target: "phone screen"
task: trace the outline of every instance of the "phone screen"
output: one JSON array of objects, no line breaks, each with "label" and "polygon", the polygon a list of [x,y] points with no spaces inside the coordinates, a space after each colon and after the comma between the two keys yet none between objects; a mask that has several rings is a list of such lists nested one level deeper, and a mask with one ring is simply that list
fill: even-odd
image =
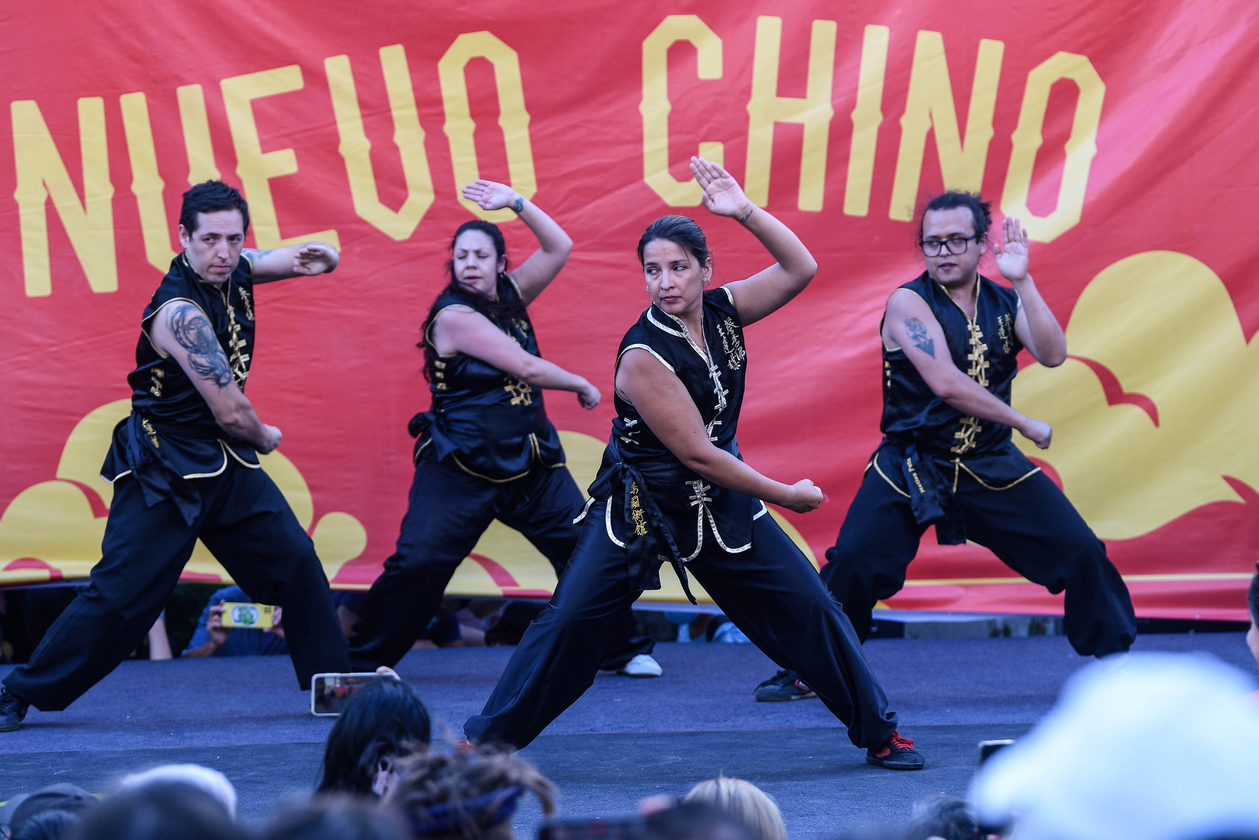
[{"label": "phone screen", "polygon": [[312,714],[318,716],[339,716],[356,692],[366,685],[378,679],[397,679],[392,674],[366,673],[324,673],[314,675],[312,679],[311,706]]}]

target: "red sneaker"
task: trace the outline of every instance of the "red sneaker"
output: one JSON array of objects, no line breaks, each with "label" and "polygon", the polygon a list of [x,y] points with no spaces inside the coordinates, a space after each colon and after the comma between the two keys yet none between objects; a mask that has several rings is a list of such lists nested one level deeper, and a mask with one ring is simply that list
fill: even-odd
[{"label": "red sneaker", "polygon": [[877,749],[868,749],[866,759],[867,763],[898,770],[917,770],[923,768],[925,761],[921,754],[914,749],[914,741],[900,736],[898,732],[893,732],[886,742]]}]

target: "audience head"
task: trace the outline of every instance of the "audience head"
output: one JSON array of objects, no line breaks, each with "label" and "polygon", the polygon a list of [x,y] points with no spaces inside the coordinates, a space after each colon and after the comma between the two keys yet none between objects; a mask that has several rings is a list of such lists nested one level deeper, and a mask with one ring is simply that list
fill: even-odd
[{"label": "audience head", "polygon": [[974,807],[963,799],[942,794],[937,794],[922,798],[915,802],[910,820],[904,830],[904,840],[927,840],[934,837],[944,840],[983,840],[985,835],[980,831]]},{"label": "audience head", "polygon": [[155,782],[120,791],[84,813],[81,821],[65,835],[65,840],[225,840],[250,840],[250,833],[232,821],[220,800],[201,787],[182,782]]},{"label": "audience head", "polygon": [[12,836],[12,840],[60,840],[72,826],[77,825],[81,819],[79,813],[65,810],[47,810],[27,820]]},{"label": "audience head", "polygon": [[397,810],[377,803],[343,794],[317,796],[313,801],[294,805],[283,810],[273,818],[262,834],[263,840],[412,840],[406,823]]},{"label": "audience head", "polygon": [[511,820],[522,794],[531,790],[537,796],[547,817],[554,813],[556,788],[527,761],[509,753],[485,750],[453,752],[435,751],[414,755],[402,761],[398,780],[384,801],[400,808],[408,820],[414,837],[426,840],[507,840],[512,839]]},{"label": "audience head", "polygon": [[427,709],[412,687],[400,679],[377,679],[365,686],[353,697],[329,734],[323,761],[322,775],[317,788],[319,792],[342,792],[363,795],[383,795],[388,777],[392,774],[399,759],[426,749],[431,740],[431,724]]},{"label": "audience head", "polygon": [[707,803],[726,810],[742,821],[759,840],[787,840],[787,835],[780,811],[774,799],[746,780],[720,777],[699,783],[681,801]]},{"label": "audience head", "polygon": [[200,790],[220,804],[231,820],[236,819],[237,794],[231,782],[219,771],[199,765],[191,764],[159,766],[143,772],[124,776],[118,784],[119,791],[142,790],[154,785],[163,784],[182,784]]},{"label": "audience head", "polygon": [[1259,836],[1259,704],[1247,694],[1254,689],[1246,675],[1212,658],[1198,655],[1130,654],[1125,660],[1093,663],[1071,679],[1054,709],[1027,737],[994,755],[977,774],[971,795],[983,825],[1013,825],[1014,840],[1114,840],[1202,840],[1235,836]]},{"label": "audience head", "polygon": [[705,802],[687,801],[672,807],[655,812],[644,819],[644,833],[647,840],[759,840],[753,831],[739,818],[727,810]]},{"label": "audience head", "polygon": [[46,813],[55,812],[76,813],[97,803],[97,799],[84,789],[69,783],[58,783],[39,790],[31,794],[20,794],[10,799],[0,811],[0,831],[11,837],[15,837],[23,828],[26,823]]}]

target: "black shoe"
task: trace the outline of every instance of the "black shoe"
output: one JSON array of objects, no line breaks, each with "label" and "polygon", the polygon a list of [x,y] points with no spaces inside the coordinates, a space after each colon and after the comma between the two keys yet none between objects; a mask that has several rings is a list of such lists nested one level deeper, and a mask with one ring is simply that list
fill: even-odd
[{"label": "black shoe", "polygon": [[797,672],[787,670],[779,670],[774,677],[759,684],[755,691],[755,700],[759,702],[770,702],[800,700],[813,698],[817,696],[815,691],[798,678]]},{"label": "black shoe", "polygon": [[16,731],[25,717],[29,704],[19,698],[5,689],[0,689],[0,732]]},{"label": "black shoe", "polygon": [[881,746],[877,749],[868,749],[866,759],[867,763],[898,770],[915,770],[922,769],[925,763],[924,758],[914,748],[913,740],[901,737],[898,732],[893,732],[892,736]]}]

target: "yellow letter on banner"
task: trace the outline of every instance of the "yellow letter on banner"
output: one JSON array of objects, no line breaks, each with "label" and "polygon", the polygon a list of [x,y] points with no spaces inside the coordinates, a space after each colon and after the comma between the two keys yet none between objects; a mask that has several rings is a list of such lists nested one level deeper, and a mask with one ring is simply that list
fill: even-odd
[{"label": "yellow letter on banner", "polygon": [[[1002,213],[1022,219],[1030,237],[1048,243],[1080,222],[1091,162],[1097,152],[1096,141],[1106,86],[1087,57],[1063,52],[1059,52],[1029,72],[1017,127],[1012,136],[1012,151],[1001,203]],[[1036,157],[1043,142],[1042,130],[1051,87],[1056,82],[1065,79],[1073,80],[1079,89],[1071,133],[1065,145],[1065,162],[1055,211],[1044,217],[1034,215],[1027,205]]]},{"label": "yellow letter on banner", "polygon": [[219,180],[221,176],[215,162],[202,86],[195,84],[178,87],[176,91],[189,166],[188,182],[190,186],[209,180]]},{"label": "yellow letter on banner", "polygon": [[[703,192],[693,178],[680,182],[669,172],[669,115],[672,109],[668,94],[668,51],[673,44],[683,40],[691,43],[697,50],[697,78],[708,80],[722,78],[723,48],[721,39],[696,15],[671,15],[666,17],[644,41],[642,48],[642,98],[639,109],[643,120],[643,148],[644,180],[670,207],[698,206]],[[699,156],[724,165],[724,145],[719,142],[699,142]]]},{"label": "yellow letter on banner", "polygon": [[866,25],[864,32],[856,102],[851,115],[853,126],[843,211],[846,215],[866,216],[868,212],[878,134],[883,118],[881,107],[886,69],[889,34],[888,26]]},{"label": "yellow letter on banner", "polygon": [[751,100],[748,104],[749,122],[747,161],[744,187],[749,200],[763,206],[768,200],[774,126],[775,122],[792,122],[804,124],[804,132],[798,202],[800,210],[820,211],[823,205],[829,125],[834,113],[831,102],[837,25],[834,21],[813,20],[805,98],[780,97],[777,92],[782,23],[779,17],[759,16],[757,26]]},{"label": "yellow letter on banner", "polygon": [[323,240],[339,248],[339,239],[335,229],[284,239],[280,234],[277,215],[269,183],[271,179],[296,173],[299,169],[292,148],[262,153],[260,139],[252,108],[252,100],[302,89],[304,84],[300,67],[296,64],[285,67],[224,79],[220,84],[237,158],[237,173],[248,200],[257,246],[262,249],[283,247],[312,239]]},{"label": "yellow letter on banner", "polygon": [[146,257],[149,263],[162,272],[166,272],[175,255],[171,247],[171,239],[163,199],[164,182],[159,174],[151,125],[145,94],[141,91],[120,96],[120,103],[132,174],[131,190],[136,199],[139,212]]},{"label": "yellow letter on banner", "polygon": [[27,296],[45,296],[51,294],[50,261],[45,204],[51,199],[91,288],[95,293],[117,291],[117,271],[111,199],[114,191],[110,181],[103,98],[89,97],[78,99],[78,111],[84,192],[81,202],[36,101],[16,100],[11,103],[16,176],[15,198],[19,207],[25,289]]},{"label": "yellow letter on banner", "polygon": [[359,216],[395,240],[402,241],[410,237],[435,198],[424,146],[425,135],[420,125],[405,50],[401,44],[381,48],[379,53],[394,125],[394,142],[399,151],[407,190],[407,199],[396,213],[380,202],[370,155],[371,144],[365,133],[349,57],[344,55],[327,58],[324,63],[340,139],[338,150],[344,160],[355,210]]},{"label": "yellow letter on banner", "polygon": [[536,179],[528,129],[530,118],[525,106],[519,61],[517,52],[487,30],[459,35],[438,63],[445,117],[444,131],[449,141],[456,192],[460,202],[478,217],[491,221],[505,221],[515,218],[511,210],[486,211],[461,196],[462,187],[480,178],[474,139],[475,124],[471,118],[464,70],[473,57],[490,60],[494,71],[500,114],[498,122],[504,138],[511,185],[520,195],[530,199],[536,192]]},{"label": "yellow letter on banner", "polygon": [[959,130],[942,35],[936,31],[918,31],[905,111],[900,121],[902,134],[894,180],[889,218],[904,221],[912,220],[918,191],[927,131],[933,130],[945,189],[981,190],[989,143],[993,135],[993,115],[1004,48],[1003,42],[985,39],[980,41],[968,112],[964,143],[959,137]]}]

